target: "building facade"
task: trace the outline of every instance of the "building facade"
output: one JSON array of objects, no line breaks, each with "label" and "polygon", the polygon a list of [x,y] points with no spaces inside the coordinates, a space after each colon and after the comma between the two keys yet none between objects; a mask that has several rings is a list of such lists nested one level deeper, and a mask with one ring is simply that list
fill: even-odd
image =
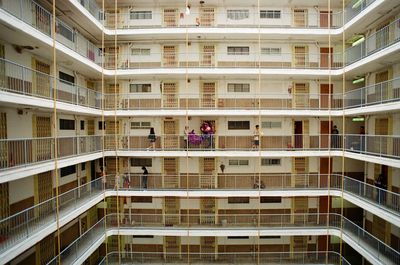
[{"label": "building facade", "polygon": [[289,264],[400,264],[400,4],[393,0],[284,0],[279,2],[262,0],[149,1],[73,0],[58,1],[2,0],[0,7],[0,264],[85,264],[198,263]]}]

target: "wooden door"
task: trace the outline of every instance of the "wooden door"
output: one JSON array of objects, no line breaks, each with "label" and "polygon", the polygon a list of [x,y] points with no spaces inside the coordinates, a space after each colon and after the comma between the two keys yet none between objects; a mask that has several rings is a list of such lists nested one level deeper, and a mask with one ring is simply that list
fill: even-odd
[{"label": "wooden door", "polygon": [[5,61],[1,59],[4,59],[5,57],[5,50],[4,45],[0,44],[0,87],[5,87],[6,83],[6,80]]},{"label": "wooden door", "polygon": [[380,84],[375,86],[375,92],[374,99],[372,99],[371,100],[370,95],[368,95],[370,103],[372,100],[379,101],[381,100],[384,101],[392,98],[390,98],[391,93],[389,93],[389,87],[387,82],[384,82],[389,80],[389,71],[387,70],[375,74],[375,82],[376,84],[380,83]]},{"label": "wooden door", "polygon": [[105,50],[105,56],[106,62],[105,62],[107,70],[108,69],[116,69],[117,66],[118,68],[118,63],[119,47],[106,47]]},{"label": "wooden door", "polygon": [[175,262],[180,259],[181,259],[181,238],[177,236],[164,236],[164,245],[163,243],[164,251],[164,259],[167,260]]},{"label": "wooden door", "polygon": [[1,139],[7,139],[7,116],[5,112],[0,112],[0,168],[4,168],[8,167],[8,145],[6,141],[1,141]]},{"label": "wooden door", "polygon": [[180,184],[179,182],[178,169],[178,162],[179,162],[178,158],[163,158],[163,188],[179,188]]},{"label": "wooden door", "polygon": [[[333,122],[325,121],[320,121],[320,140],[319,147],[322,148],[329,148],[329,144],[330,134],[333,127]],[[331,146],[339,146],[339,143],[331,143]],[[339,139],[335,139],[333,140],[337,140]]]},{"label": "wooden door", "polygon": [[[105,148],[108,149],[116,149],[118,146],[119,137],[118,137],[120,133],[120,121],[108,120],[106,122],[106,130],[105,135],[106,133],[105,142]],[[117,135],[117,137],[114,136]]]},{"label": "wooden door", "polygon": [[200,247],[201,259],[206,260],[212,260],[215,258],[215,254],[217,251],[217,238],[208,236],[208,237],[203,236],[203,237],[200,238]]},{"label": "wooden door", "polygon": [[175,150],[179,148],[179,140],[180,138],[178,134],[178,121],[176,120],[164,120],[164,127],[163,144],[163,148],[167,150]]},{"label": "wooden door", "polygon": [[[34,196],[35,205],[36,205],[45,201],[53,197],[53,180],[52,175],[50,171],[47,172],[35,175],[34,178],[35,193]],[[41,217],[48,216],[54,210],[52,207],[53,205],[49,203],[45,203],[36,209],[38,210],[34,212],[36,217]]]},{"label": "wooden door", "polygon": [[307,251],[308,243],[308,236],[292,236],[291,239],[291,253],[293,253],[293,254],[297,252],[298,253],[306,252]]},{"label": "wooden door", "polygon": [[32,59],[33,68],[37,71],[33,71],[33,93],[37,95],[46,97],[50,97],[50,65],[35,59]]},{"label": "wooden door", "polygon": [[164,208],[163,206],[164,212],[164,222],[165,226],[169,226],[178,225],[180,222],[180,198],[178,197],[168,197],[168,196],[164,198]]},{"label": "wooden door", "polygon": [[294,56],[293,60],[294,62],[294,66],[300,68],[306,68],[308,65],[308,58],[307,47],[303,46],[294,46],[293,51],[294,49]]},{"label": "wooden door", "polygon": [[332,19],[333,19],[332,15],[332,11],[319,11],[319,26],[322,28],[329,28],[332,23]]},{"label": "wooden door", "polygon": [[329,85],[330,84],[320,84],[320,108],[323,109],[327,109],[330,107],[334,107],[333,105],[329,106],[329,101],[331,98],[331,103],[332,101],[332,96],[333,88],[333,84]]},{"label": "wooden door", "polygon": [[95,124],[94,120],[87,120],[87,134],[90,135],[94,135],[95,133]]},{"label": "wooden door", "polygon": [[367,151],[385,154],[390,153],[391,147],[392,149],[391,142],[386,136],[391,134],[391,119],[387,118],[379,118],[375,120],[375,135],[380,136],[382,137],[377,137],[373,140],[371,139],[373,142],[373,150],[369,150],[369,147],[372,147],[371,143],[372,142],[367,140]]},{"label": "wooden door", "polygon": [[293,157],[292,160],[292,187],[307,187],[308,183],[309,163],[309,161],[307,157]]},{"label": "wooden door", "polygon": [[163,66],[166,67],[177,67],[178,65],[178,60],[177,47],[173,45],[164,45],[163,48]]},{"label": "wooden door", "polygon": [[293,205],[292,206],[292,211],[294,215],[293,218],[295,224],[303,224],[308,218],[308,197],[294,197],[292,200]]},{"label": "wooden door", "polygon": [[333,58],[333,48],[323,47],[321,47],[320,50],[320,68],[332,68]]},{"label": "wooden door", "polygon": [[205,158],[200,158],[199,163],[200,161],[200,178],[199,182],[200,184],[200,188],[205,189],[215,188],[216,182],[216,161],[214,157],[207,157]]},{"label": "wooden door", "polygon": [[201,54],[202,52],[201,62],[201,66],[206,67],[214,67],[215,65],[215,45],[204,45],[203,44]]},{"label": "wooden door", "polygon": [[304,148],[309,148],[310,144],[309,127],[309,121],[307,120],[304,120],[300,121],[293,121],[294,134],[294,138],[293,143],[294,141],[294,147],[299,149]]},{"label": "wooden door", "polygon": [[293,23],[295,27],[303,27],[307,26],[308,22],[308,13],[307,9],[294,9],[293,12]]},{"label": "wooden door", "polygon": [[55,238],[53,234],[52,234],[42,239],[37,245],[36,243],[35,252],[36,264],[41,265],[49,264],[47,263],[54,257],[55,253]]},{"label": "wooden door", "polygon": [[177,27],[178,25],[178,11],[177,9],[166,8],[163,12],[163,16],[164,26],[167,27]]},{"label": "wooden door", "polygon": [[216,222],[216,199],[213,197],[201,197],[200,202],[200,224],[209,225],[214,225]]},{"label": "wooden door", "polygon": [[293,88],[294,86],[294,97],[293,104],[294,108],[299,109],[304,109],[309,107],[310,106],[309,101],[310,103],[309,88],[309,84],[307,83],[294,83]]},{"label": "wooden door", "polygon": [[389,22],[388,22],[376,28],[376,49],[381,49],[385,47],[389,44],[390,40]]},{"label": "wooden door", "polygon": [[52,145],[50,137],[51,137],[51,122],[50,117],[33,116],[33,137],[41,138],[43,139],[37,139],[32,143],[33,149],[33,157],[34,161],[40,161],[47,160],[51,158],[52,150]]},{"label": "wooden door", "polygon": [[113,110],[117,109],[119,105],[120,89],[119,84],[107,84],[109,85],[105,86],[105,108],[109,110]]},{"label": "wooden door", "polygon": [[[3,183],[0,183],[0,219],[4,219],[10,215],[9,193],[9,183],[7,182]],[[9,228],[8,224],[5,224],[8,222],[3,222],[5,223],[0,224],[0,233],[4,235],[8,233],[7,232]]]},{"label": "wooden door", "polygon": [[118,28],[120,24],[120,18],[121,18],[120,14],[120,10],[110,9],[112,10],[107,10],[106,15],[106,24],[107,28],[114,29]]},{"label": "wooden door", "polygon": [[205,27],[209,27],[214,26],[214,8],[208,8],[210,7],[204,8],[200,8],[200,26]]},{"label": "wooden door", "polygon": [[320,171],[319,170],[320,176],[320,186],[323,187],[328,187],[328,174],[329,176],[332,172],[332,159],[330,159],[326,157],[321,157],[319,161],[319,165]]},{"label": "wooden door", "polygon": [[163,96],[163,107],[166,108],[177,108],[179,107],[178,92],[178,84],[173,82],[167,82],[163,83],[163,92],[162,90]]},{"label": "wooden door", "polygon": [[383,219],[375,215],[373,215],[372,230],[372,234],[375,236],[379,239],[385,242],[385,238],[386,224],[387,222]]},{"label": "wooden door", "polygon": [[201,88],[201,107],[207,109],[211,109],[215,108],[216,100],[216,83],[214,82],[203,82]]}]

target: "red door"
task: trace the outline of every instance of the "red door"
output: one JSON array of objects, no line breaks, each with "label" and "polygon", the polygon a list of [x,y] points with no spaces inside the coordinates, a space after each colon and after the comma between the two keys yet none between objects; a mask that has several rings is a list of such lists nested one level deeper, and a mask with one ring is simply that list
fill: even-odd
[{"label": "red door", "polygon": [[325,47],[324,48],[320,48],[320,68],[328,68],[329,66],[329,59],[330,57],[331,69],[333,65],[333,60],[332,56],[333,52],[333,48],[329,48]]}]

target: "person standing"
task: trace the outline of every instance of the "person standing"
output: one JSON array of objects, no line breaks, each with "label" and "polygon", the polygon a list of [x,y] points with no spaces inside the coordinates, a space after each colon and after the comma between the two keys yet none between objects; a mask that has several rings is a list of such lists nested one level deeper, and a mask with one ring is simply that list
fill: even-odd
[{"label": "person standing", "polygon": [[339,132],[336,125],[334,125],[332,130],[331,131],[331,147],[334,148],[339,148]]},{"label": "person standing", "polygon": [[141,185],[143,189],[147,189],[147,182],[148,176],[148,172],[145,166],[142,166],[143,173],[141,179]]},{"label": "person standing", "polygon": [[151,149],[155,150],[155,146],[156,138],[155,131],[153,127],[151,127],[150,130],[148,137],[149,143],[150,141],[150,145],[147,149],[153,148]]},{"label": "person standing", "polygon": [[260,138],[263,134],[263,133],[260,129],[259,125],[257,125],[256,124],[255,129],[253,133],[253,150],[254,148],[259,149],[260,143]]}]

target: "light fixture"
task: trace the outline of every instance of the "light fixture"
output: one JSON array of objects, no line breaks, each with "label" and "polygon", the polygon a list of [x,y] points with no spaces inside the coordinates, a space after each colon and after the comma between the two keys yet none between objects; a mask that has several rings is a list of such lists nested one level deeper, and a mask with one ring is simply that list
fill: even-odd
[{"label": "light fixture", "polygon": [[365,120],[365,118],[363,117],[356,117],[352,118],[352,121],[355,122],[364,122]]},{"label": "light fixture", "polygon": [[362,37],[358,39],[352,43],[352,46],[355,46],[365,41],[365,37],[363,35]]},{"label": "light fixture", "polygon": [[365,81],[365,78],[363,77],[359,77],[355,79],[351,82],[354,84],[356,84],[361,83]]},{"label": "light fixture", "polygon": [[358,0],[353,4],[352,8],[355,9],[359,7],[362,3],[364,0]]}]

